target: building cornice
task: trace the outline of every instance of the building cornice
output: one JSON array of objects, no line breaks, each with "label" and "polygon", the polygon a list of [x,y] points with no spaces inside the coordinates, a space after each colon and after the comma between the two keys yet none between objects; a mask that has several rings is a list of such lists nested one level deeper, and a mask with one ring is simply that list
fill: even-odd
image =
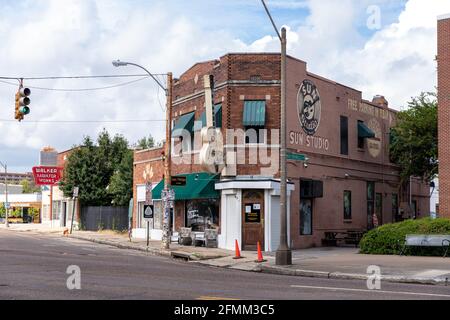
[{"label": "building cornice", "polygon": [[443,20],[450,19],[450,13],[442,15],[441,15],[437,17],[438,21]]}]

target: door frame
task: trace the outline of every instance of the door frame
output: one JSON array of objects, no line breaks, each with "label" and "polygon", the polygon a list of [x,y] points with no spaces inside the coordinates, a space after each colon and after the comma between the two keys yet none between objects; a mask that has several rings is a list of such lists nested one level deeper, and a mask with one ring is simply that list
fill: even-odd
[{"label": "door frame", "polygon": [[[264,250],[265,248],[265,214],[266,216],[265,209],[265,190],[259,189],[242,189],[241,214],[241,236],[242,242],[241,244],[242,250],[245,250],[246,245],[245,242],[245,225],[247,224],[245,221],[245,205],[249,203],[254,203],[255,200],[260,201],[260,225],[261,227],[260,234],[262,238],[260,241],[261,249]],[[261,197],[257,199],[247,198],[246,199],[245,195],[250,192],[258,193]],[[252,244],[248,246],[253,246]],[[257,244],[254,246],[257,247]]]}]

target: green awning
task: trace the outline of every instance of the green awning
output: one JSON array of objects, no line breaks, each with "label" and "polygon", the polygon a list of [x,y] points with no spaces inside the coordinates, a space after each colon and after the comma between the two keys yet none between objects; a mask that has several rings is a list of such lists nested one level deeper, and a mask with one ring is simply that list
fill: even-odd
[{"label": "green awning", "polygon": [[245,101],[244,104],[243,121],[243,125],[246,126],[261,127],[265,126],[265,114],[266,108],[265,101]]},{"label": "green awning", "polygon": [[361,138],[375,138],[375,133],[362,122],[360,122],[362,121],[358,122],[358,137]]},{"label": "green awning", "polygon": [[[215,184],[218,180],[218,175],[211,174],[207,173],[193,173],[189,174],[177,175],[174,177],[186,177],[186,185],[182,186],[174,186],[170,187],[175,191],[175,200],[205,199],[218,198],[220,197],[219,191],[215,190]],[[159,182],[157,186],[153,188],[152,193],[152,199],[161,199],[161,192],[164,188],[164,179]]]},{"label": "green awning", "polygon": [[174,127],[172,131],[172,135],[175,137],[180,136],[183,134],[183,130],[185,130],[192,134],[193,133],[194,119],[195,114],[196,113],[192,112],[191,113],[185,114],[180,117],[176,122]]},{"label": "green awning", "polygon": [[[218,104],[214,106],[215,118],[215,124],[216,128],[222,128],[222,104]],[[204,111],[201,115],[201,124],[199,121],[195,126],[194,131],[199,131],[204,127],[206,126],[206,112]]]}]

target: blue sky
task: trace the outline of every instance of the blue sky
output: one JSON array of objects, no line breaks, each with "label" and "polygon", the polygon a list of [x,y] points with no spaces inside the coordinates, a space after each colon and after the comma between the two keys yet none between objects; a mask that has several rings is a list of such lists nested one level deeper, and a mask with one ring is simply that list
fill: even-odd
[{"label": "blue sky", "polygon": [[[0,0],[0,76],[90,75],[95,74],[136,73],[140,70],[128,68],[116,69],[111,66],[112,59],[130,60],[144,65],[155,73],[174,71],[175,77],[197,62],[220,57],[228,52],[279,51],[279,42],[259,0],[229,0],[225,1],[137,0],[122,1],[102,0]],[[401,109],[410,97],[434,88],[436,82],[435,55],[436,16],[450,12],[450,0],[267,0],[268,5],[277,24],[288,26],[288,53],[308,62],[308,70],[361,90],[365,98],[370,99],[376,94],[384,94],[394,109]],[[81,142],[84,135],[96,136],[104,127],[112,133],[123,134],[131,143],[151,133],[158,141],[164,137],[164,122],[134,123],[57,123],[61,119],[74,121],[85,120],[164,119],[164,114],[160,106],[164,101],[164,96],[149,79],[127,86],[106,90],[78,93],[32,89],[32,112],[23,123],[3,121],[13,118],[14,85],[0,82],[0,129],[4,136],[0,143],[0,159],[17,171],[28,171],[37,163],[39,150],[48,144],[61,151]],[[91,80],[27,81],[28,86],[52,88],[85,88],[106,86],[124,82],[116,79]],[[368,28],[368,8],[375,5],[381,12],[378,28]],[[57,121],[37,124],[32,121]]]}]

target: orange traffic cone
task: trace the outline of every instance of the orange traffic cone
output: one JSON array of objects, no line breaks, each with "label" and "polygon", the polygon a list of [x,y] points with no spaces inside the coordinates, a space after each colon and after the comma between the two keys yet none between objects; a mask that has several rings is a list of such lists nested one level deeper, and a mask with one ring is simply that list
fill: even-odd
[{"label": "orange traffic cone", "polygon": [[236,238],[235,243],[235,257],[232,258],[234,259],[238,259],[242,258],[240,252],[238,242]]},{"label": "orange traffic cone", "polygon": [[263,259],[263,255],[262,254],[260,242],[258,240],[257,247],[258,257],[256,261],[254,262],[261,263],[267,261]]}]

